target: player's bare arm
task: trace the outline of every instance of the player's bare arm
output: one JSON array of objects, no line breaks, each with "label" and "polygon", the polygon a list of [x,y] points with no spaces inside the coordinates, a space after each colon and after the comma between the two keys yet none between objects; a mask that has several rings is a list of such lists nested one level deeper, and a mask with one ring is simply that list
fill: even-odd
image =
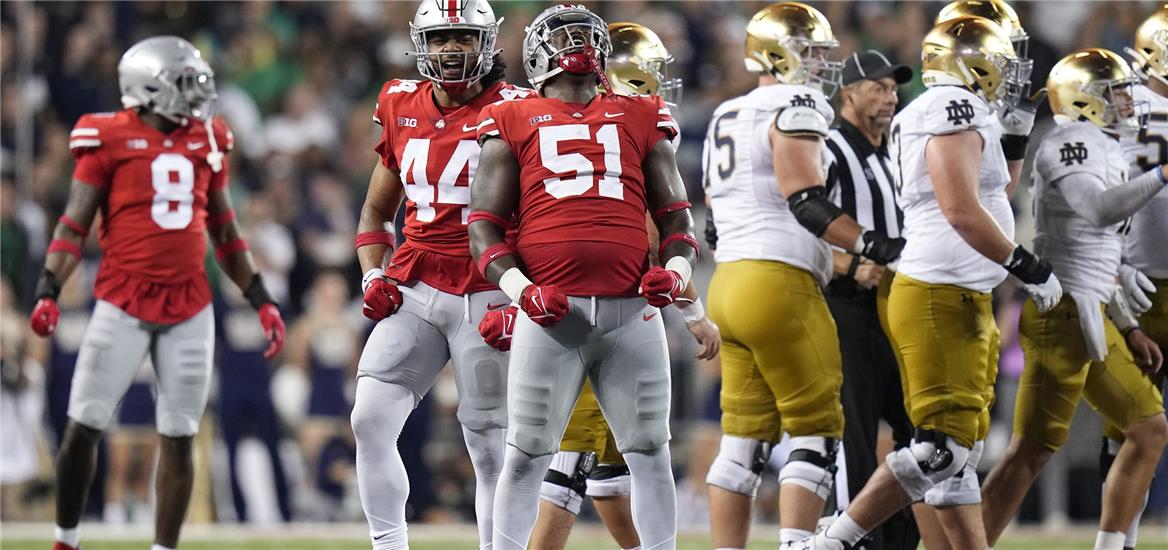
[{"label": "player's bare arm", "polygon": [[[475,182],[471,189],[471,216],[483,212],[502,220],[510,220],[517,206],[519,185],[519,166],[516,158],[509,146],[500,139],[490,137],[482,143]],[[505,240],[505,226],[483,219],[475,219],[468,224],[471,252],[476,261],[482,266],[482,254],[492,247],[503,244]],[[489,282],[502,286],[500,281],[503,275],[510,269],[519,267],[514,254],[502,254],[485,266],[484,275]]]},{"label": "player's bare arm", "polygon": [[784,118],[781,114],[770,131],[774,171],[782,195],[787,198],[792,212],[798,222],[814,234],[829,243],[858,255],[862,255],[880,264],[886,264],[898,258],[904,246],[904,239],[890,239],[882,234],[872,231],[867,231],[841,209],[829,201],[824,183],[826,177],[819,163],[822,135],[810,131],[784,132],[779,130],[778,124],[784,124]]},{"label": "player's bare arm", "polygon": [[[693,239],[694,227],[684,183],[678,170],[674,150],[668,139],[661,138],[647,155],[643,166],[646,183],[646,197],[650,210],[653,214],[659,235],[664,245],[660,251],[660,261],[665,264],[675,257],[685,258],[692,266],[697,260],[696,240]],[[689,236],[689,241],[675,238],[670,238],[675,235]]]},{"label": "player's bare arm", "polygon": [[59,312],[55,301],[64,282],[69,278],[81,260],[81,249],[98,210],[106,195],[106,189],[73,179],[65,211],[53,230],[53,238],[46,256],[44,268],[37,282],[35,294],[38,301],[30,317],[33,332],[41,336],[48,336],[54,332]]},{"label": "player's bare arm", "polygon": [[[721,337],[719,327],[707,316],[695,283],[691,280],[675,303],[676,306],[686,322],[687,328],[699,344],[699,348],[695,355],[696,359],[709,360],[715,358],[720,350]],[[647,211],[646,216],[646,230],[648,234],[649,246],[650,265],[657,266],[661,265],[659,254],[660,244],[660,233],[651,215]]]},{"label": "player's bare arm", "polygon": [[261,323],[266,337],[270,343],[264,354],[265,358],[272,359],[280,350],[284,343],[285,327],[274,299],[266,289],[251,253],[242,237],[226,187],[209,190],[207,208],[208,216],[207,231],[216,252],[217,261],[222,269],[241,290],[248,301],[259,313]]},{"label": "player's bare arm", "polygon": [[[357,230],[359,234],[379,232],[391,233],[395,215],[403,200],[404,190],[399,171],[388,168],[379,160],[375,165],[370,179],[366,198],[362,207]],[[363,273],[383,266],[386,256],[392,249],[390,244],[378,242],[368,244],[357,248],[357,255]]]}]

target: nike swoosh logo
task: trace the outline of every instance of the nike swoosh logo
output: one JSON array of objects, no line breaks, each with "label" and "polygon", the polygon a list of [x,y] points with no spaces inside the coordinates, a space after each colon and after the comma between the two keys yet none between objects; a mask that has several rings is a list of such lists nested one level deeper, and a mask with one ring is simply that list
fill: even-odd
[{"label": "nike swoosh logo", "polygon": [[478,130],[478,126],[472,126],[464,124],[464,125],[462,129],[463,132],[470,132]]},{"label": "nike swoosh logo", "polygon": [[202,147],[206,143],[202,142],[195,142],[191,143],[188,143],[187,146],[188,150],[196,150]]},{"label": "nike swoosh logo", "polygon": [[372,540],[379,540],[382,538],[383,538],[389,534],[387,533],[383,533],[383,534],[373,537],[372,536]]},{"label": "nike swoosh logo", "polygon": [[611,113],[605,112],[604,115],[607,118],[613,118],[621,116],[625,114],[624,112],[615,113]]},{"label": "nike swoosh logo", "polygon": [[643,315],[643,319],[644,321],[648,321],[650,320],[658,314],[656,313],[651,313],[653,314],[649,314]]},{"label": "nike swoosh logo", "polygon": [[505,307],[510,303],[508,302],[503,302],[505,303],[497,304],[489,303],[487,307],[488,310],[496,310]]}]

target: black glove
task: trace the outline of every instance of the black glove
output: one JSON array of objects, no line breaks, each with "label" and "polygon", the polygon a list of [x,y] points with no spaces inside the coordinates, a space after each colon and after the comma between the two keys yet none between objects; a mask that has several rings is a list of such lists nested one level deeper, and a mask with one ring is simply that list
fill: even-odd
[{"label": "black glove", "polygon": [[900,237],[890,238],[882,233],[870,230],[862,234],[863,244],[859,254],[882,266],[894,261],[898,258],[906,244],[906,240]]},{"label": "black glove", "polygon": [[1026,284],[1041,284],[1047,282],[1052,273],[1053,269],[1050,263],[1037,257],[1019,244],[1014,250],[1004,266],[1007,271]]}]

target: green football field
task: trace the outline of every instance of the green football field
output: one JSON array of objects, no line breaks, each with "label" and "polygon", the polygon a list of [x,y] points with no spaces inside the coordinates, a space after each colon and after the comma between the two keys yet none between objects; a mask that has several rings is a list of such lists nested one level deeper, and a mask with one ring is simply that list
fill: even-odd
[{"label": "green football field", "polygon": [[[359,536],[361,525],[308,525],[253,527],[233,525],[211,526],[189,526],[185,532],[181,550],[291,550],[360,549],[369,548],[368,540]],[[1090,527],[1073,527],[1063,531],[1048,533],[1030,529],[1014,530],[995,546],[995,550],[1092,550],[1095,532]],[[411,550],[456,550],[477,548],[477,539],[471,526],[452,525],[411,528]],[[138,528],[116,531],[97,525],[83,525],[83,550],[116,550],[129,549],[146,550],[149,546],[148,531]],[[0,526],[0,550],[46,550],[50,548],[51,526],[46,524],[21,524]],[[617,547],[603,531],[593,526],[585,526],[575,531],[568,546],[569,550],[609,550]],[[1168,550],[1168,535],[1163,527],[1148,526],[1141,535],[1139,550]],[[778,547],[777,534],[770,526],[755,526],[760,531],[748,545],[751,550],[774,550]],[[678,548],[682,550],[710,550],[708,535],[687,533],[679,538]]]}]

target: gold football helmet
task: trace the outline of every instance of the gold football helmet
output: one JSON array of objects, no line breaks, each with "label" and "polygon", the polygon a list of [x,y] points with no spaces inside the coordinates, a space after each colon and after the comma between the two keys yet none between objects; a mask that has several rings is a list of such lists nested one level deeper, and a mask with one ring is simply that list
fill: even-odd
[{"label": "gold football helmet", "polygon": [[1134,49],[1128,49],[1126,53],[1134,57],[1133,68],[1143,78],[1155,78],[1168,85],[1168,3],[1158,9],[1141,24],[1137,31],[1134,43]]},{"label": "gold football helmet", "polygon": [[1026,82],[1022,77],[1024,61],[1018,59],[1008,36],[1001,27],[989,20],[981,17],[966,16],[945,21],[934,26],[924,39],[922,46],[922,79],[926,86],[942,84],[956,84],[964,86],[990,103],[1007,99],[1010,93],[1020,94]]},{"label": "gold football helmet", "polygon": [[1122,135],[1132,135],[1140,129],[1139,113],[1144,110],[1132,100],[1132,88],[1140,81],[1124,59],[1109,50],[1098,48],[1088,48],[1073,52],[1060,60],[1051,71],[1047,83],[1049,102],[1053,113],[1065,115],[1075,120],[1090,121],[1105,131]]},{"label": "gold football helmet", "polygon": [[619,22],[608,25],[608,29],[612,45],[612,52],[606,61],[606,75],[615,93],[625,95],[633,94],[658,95],[671,107],[675,107],[679,104],[682,87],[681,78],[668,78],[667,66],[675,60],[656,33],[644,26],[636,23]]},{"label": "gold football helmet", "polygon": [[799,2],[783,2],[768,6],[756,13],[748,24],[745,45],[745,63],[748,71],[769,74],[782,83],[819,86],[829,98],[839,87],[843,63],[828,61],[826,55],[839,45],[825,16],[813,7]]},{"label": "gold football helmet", "polygon": [[1002,0],[955,0],[941,9],[934,23],[939,23],[962,16],[974,16],[986,18],[998,24],[1008,33],[1018,58],[1027,58],[1029,36],[1023,28],[1015,10],[1008,4]]}]

